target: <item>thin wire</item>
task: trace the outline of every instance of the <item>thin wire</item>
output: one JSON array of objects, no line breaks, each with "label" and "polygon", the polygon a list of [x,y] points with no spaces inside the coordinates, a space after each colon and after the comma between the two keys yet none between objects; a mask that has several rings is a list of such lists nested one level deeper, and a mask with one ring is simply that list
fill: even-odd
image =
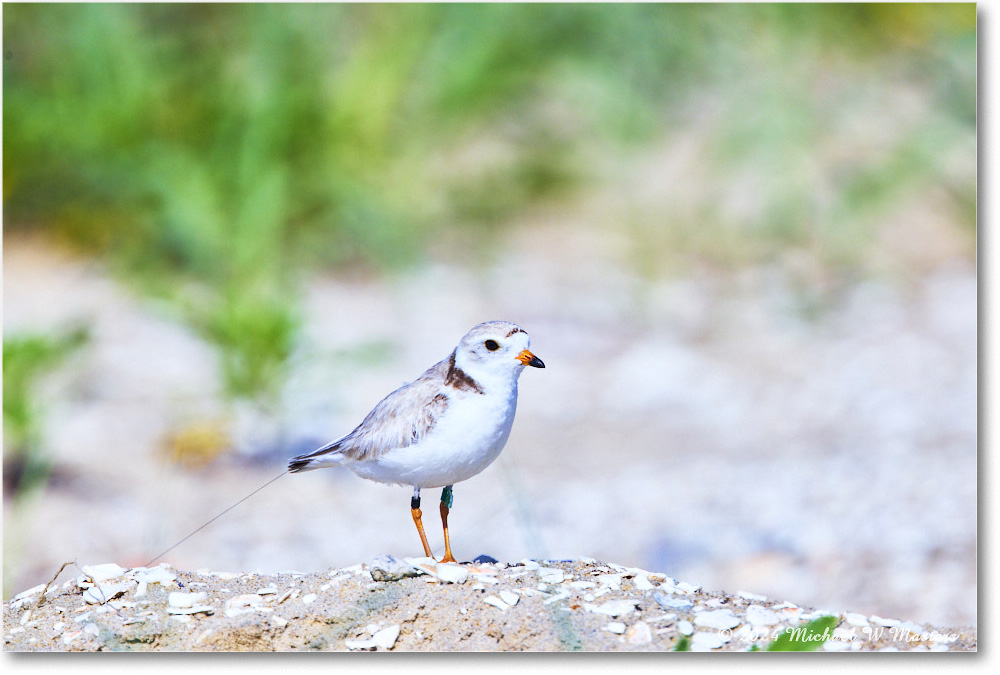
[{"label": "thin wire", "polygon": [[273,483],[288,473],[287,469],[274,478],[270,480],[205,523],[143,565],[143,567],[148,567],[168,553],[217,520]]}]

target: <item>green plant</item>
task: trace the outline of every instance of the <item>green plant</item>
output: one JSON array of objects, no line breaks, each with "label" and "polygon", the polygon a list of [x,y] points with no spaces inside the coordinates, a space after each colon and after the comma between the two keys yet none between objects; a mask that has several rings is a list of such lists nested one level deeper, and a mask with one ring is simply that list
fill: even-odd
[{"label": "green plant", "polygon": [[[700,155],[707,180],[687,201],[623,219],[637,253],[631,264],[651,273],[699,258],[732,266],[772,261],[791,251],[810,251],[831,269],[859,267],[860,252],[874,244],[878,215],[931,187],[942,188],[975,230],[975,7],[971,5],[545,5],[465,4],[363,5],[39,4],[13,4],[4,11],[4,228],[43,228],[105,258],[129,284],[169,300],[222,351],[227,390],[232,397],[269,398],[278,386],[296,331],[301,278],[319,266],[385,269],[416,263],[454,229],[467,248],[491,250],[492,235],[526,209],[581,193],[602,175],[596,157],[618,159],[695,119],[708,118],[712,134]],[[881,154],[838,153],[853,141],[852,113],[876,118],[893,103],[879,96],[896,81],[929,94],[928,113]],[[741,188],[753,194],[753,206],[729,212],[719,206]],[[952,172],[956,146],[965,171]]]},{"label": "green plant", "polygon": [[79,328],[55,335],[24,335],[5,337],[3,343],[3,415],[4,437],[4,489],[8,494],[22,495],[44,484],[50,472],[50,464],[41,447],[41,424],[44,417],[44,407],[37,397],[37,389],[40,379],[57,367],[73,352],[82,346],[89,338],[86,329]]},{"label": "green plant", "polygon": [[788,629],[780,635],[768,645],[765,651],[785,651],[802,652],[818,650],[831,637],[832,631],[839,622],[838,617],[829,615],[820,617],[794,629]]}]

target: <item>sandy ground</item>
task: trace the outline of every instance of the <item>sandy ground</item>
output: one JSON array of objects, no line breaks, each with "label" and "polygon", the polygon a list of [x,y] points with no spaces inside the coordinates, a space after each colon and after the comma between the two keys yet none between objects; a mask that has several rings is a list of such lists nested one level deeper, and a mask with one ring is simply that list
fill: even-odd
[{"label": "sandy ground", "polygon": [[[290,573],[274,575],[176,571],[171,568],[125,570],[112,563],[72,570],[77,577],[23,594],[3,606],[6,651],[600,651],[670,651],[685,643],[691,651],[741,651],[765,649],[783,634],[799,646],[820,640],[824,651],[977,651],[976,630],[936,627],[882,617],[807,608],[754,595],[711,592],[657,573],[594,561],[522,561],[514,565],[489,562],[440,565],[428,558],[406,562],[383,555],[378,561],[314,574]],[[809,634],[801,627],[829,615],[831,625]]]},{"label": "sandy ground", "polygon": [[[977,297],[975,268],[956,259],[904,284],[875,280],[852,286],[816,315],[802,312],[802,296],[792,280],[771,269],[651,280],[625,273],[614,238],[582,225],[570,240],[560,225],[517,229],[501,255],[477,265],[438,264],[391,279],[318,277],[309,281],[304,307],[306,326],[278,416],[222,401],[215,353],[160,305],[137,299],[93,263],[69,257],[45,242],[6,237],[4,244],[4,335],[89,323],[91,344],[44,384],[45,445],[56,466],[48,488],[21,502],[4,501],[4,597],[48,580],[62,562],[141,564],[283,470],[287,457],[350,431],[381,397],[447,354],[469,326],[500,317],[524,325],[547,369],[522,376],[518,416],[507,448],[495,465],[457,488],[450,522],[456,555],[465,559],[486,553],[502,561],[584,555],[666,573],[711,588],[748,591],[800,603],[947,626],[976,625]],[[333,470],[286,476],[165,557],[179,569],[235,570],[265,574],[344,567],[389,551],[400,557],[420,553],[408,510],[409,489],[382,486]],[[201,429],[233,439],[236,449],[204,467],[189,468],[169,461],[172,438]],[[432,546],[441,553],[441,530],[427,517]]]}]

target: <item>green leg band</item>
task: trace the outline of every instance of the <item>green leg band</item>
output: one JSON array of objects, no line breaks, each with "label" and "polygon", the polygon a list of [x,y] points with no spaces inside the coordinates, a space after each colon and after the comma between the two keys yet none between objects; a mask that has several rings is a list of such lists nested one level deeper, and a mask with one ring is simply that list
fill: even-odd
[{"label": "green leg band", "polygon": [[452,486],[447,486],[443,488],[441,496],[441,501],[449,510],[452,506],[453,502],[453,497]]}]

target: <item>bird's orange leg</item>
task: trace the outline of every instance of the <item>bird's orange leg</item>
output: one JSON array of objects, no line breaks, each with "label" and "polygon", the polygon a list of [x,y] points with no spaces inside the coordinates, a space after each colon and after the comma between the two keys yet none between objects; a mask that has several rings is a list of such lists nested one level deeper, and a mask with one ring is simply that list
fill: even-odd
[{"label": "bird's orange leg", "polygon": [[440,504],[440,513],[442,521],[444,535],[445,549],[445,555],[439,562],[457,562],[451,551],[449,533],[447,521],[449,510],[453,500],[452,491],[452,486],[448,485],[443,489]]},{"label": "bird's orange leg", "polygon": [[422,512],[420,506],[419,488],[415,488],[414,494],[411,500],[411,515],[415,524],[423,546],[426,557],[433,557],[422,523]]}]

